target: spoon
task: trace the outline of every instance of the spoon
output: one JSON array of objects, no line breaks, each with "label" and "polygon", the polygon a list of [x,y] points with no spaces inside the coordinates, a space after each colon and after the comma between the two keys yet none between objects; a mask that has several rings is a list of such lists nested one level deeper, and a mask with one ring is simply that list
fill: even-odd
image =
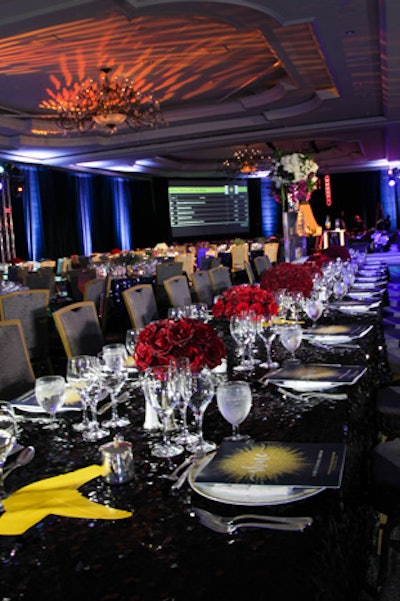
[{"label": "spoon", "polygon": [[19,467],[25,466],[27,464],[33,459],[35,454],[35,450],[33,446],[28,446],[23,449],[15,460],[4,472],[3,476],[3,480],[13,471]]}]

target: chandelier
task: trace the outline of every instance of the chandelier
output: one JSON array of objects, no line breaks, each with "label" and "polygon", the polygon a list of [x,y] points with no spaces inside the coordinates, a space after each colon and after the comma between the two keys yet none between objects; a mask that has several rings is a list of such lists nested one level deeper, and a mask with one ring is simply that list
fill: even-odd
[{"label": "chandelier", "polygon": [[227,172],[232,174],[248,176],[255,175],[261,170],[266,170],[266,158],[260,149],[245,147],[234,152],[233,157],[234,158],[223,161],[222,168]]},{"label": "chandelier", "polygon": [[120,125],[125,124],[133,129],[152,128],[166,124],[160,110],[159,102],[148,92],[140,92],[136,90],[133,81],[116,77],[110,78],[111,68],[101,68],[100,83],[92,80],[74,86],[72,94],[65,90],[63,94],[42,102],[39,107],[57,111],[56,124],[65,133],[73,131],[85,133],[97,125],[105,129],[108,134],[114,134]]}]

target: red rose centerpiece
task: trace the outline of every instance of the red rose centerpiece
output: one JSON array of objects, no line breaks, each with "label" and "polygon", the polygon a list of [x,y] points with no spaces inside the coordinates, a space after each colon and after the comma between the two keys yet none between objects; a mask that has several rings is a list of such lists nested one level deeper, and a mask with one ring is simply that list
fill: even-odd
[{"label": "red rose centerpiece", "polygon": [[214,318],[225,317],[229,319],[234,315],[239,315],[243,312],[247,313],[252,310],[258,315],[262,315],[267,318],[278,313],[278,307],[275,301],[273,294],[267,290],[263,289],[257,285],[246,285],[234,286],[224,291],[221,296],[212,308]]},{"label": "red rose centerpiece", "polygon": [[188,358],[192,372],[198,372],[205,367],[212,368],[218,366],[226,355],[226,349],[223,341],[216,330],[210,325],[190,318],[182,318],[177,320],[167,319],[162,319],[147,325],[139,333],[135,350],[135,356],[136,366],[143,371],[150,367],[160,365],[168,365],[171,361],[183,358]]},{"label": "red rose centerpiece", "polygon": [[306,298],[310,296],[313,289],[313,280],[316,269],[312,264],[299,264],[284,262],[276,264],[262,274],[260,281],[260,286],[264,291],[268,291],[275,296],[279,291],[284,290],[290,295],[297,293],[301,293]]}]

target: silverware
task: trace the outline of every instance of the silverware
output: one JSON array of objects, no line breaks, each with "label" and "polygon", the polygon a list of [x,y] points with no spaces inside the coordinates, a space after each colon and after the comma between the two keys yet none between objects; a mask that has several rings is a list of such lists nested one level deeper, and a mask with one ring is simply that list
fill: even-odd
[{"label": "silverware", "polygon": [[172,484],[171,489],[172,491],[180,489],[186,481],[187,478],[192,467],[192,462],[180,475],[176,481]]},{"label": "silverware", "polygon": [[298,394],[291,392],[286,389],[281,387],[277,387],[277,389],[281,394],[293,399],[298,400],[309,400],[315,398],[319,398],[329,400],[342,400],[347,399],[348,394],[344,393],[333,393],[313,392]]},{"label": "silverware", "polygon": [[202,524],[217,532],[230,534],[241,528],[256,528],[285,531],[302,531],[313,523],[312,517],[285,517],[271,516],[252,514],[244,514],[233,517],[225,517],[213,514],[203,509],[198,508],[194,508],[195,513]]},{"label": "silverware", "polygon": [[[112,406],[112,401],[105,403],[102,407],[98,409],[97,413],[100,417],[102,415],[109,410]],[[118,403],[122,403],[126,402],[129,398],[129,396],[130,396],[128,392],[124,392],[116,399]]]},{"label": "silverware", "polygon": [[169,474],[162,476],[165,478],[169,480],[176,481],[178,478],[178,474],[186,467],[190,465],[191,465],[195,458],[195,455],[191,455],[188,457],[181,463]]},{"label": "silverware", "polygon": [[3,481],[11,473],[16,469],[23,466],[27,465],[33,459],[35,454],[35,450],[33,446],[29,446],[22,449],[15,460],[4,470],[3,477]]}]

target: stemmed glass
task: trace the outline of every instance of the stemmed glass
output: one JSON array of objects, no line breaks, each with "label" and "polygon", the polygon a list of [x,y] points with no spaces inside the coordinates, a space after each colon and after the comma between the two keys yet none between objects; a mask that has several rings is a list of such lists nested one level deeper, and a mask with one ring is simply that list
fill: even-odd
[{"label": "stemmed glass", "polygon": [[300,360],[296,358],[295,354],[301,343],[302,342],[303,332],[302,328],[300,324],[286,324],[280,327],[280,338],[281,342],[286,349],[291,353],[291,357],[284,363],[291,364],[295,364],[300,363]]},{"label": "stemmed glass", "polygon": [[336,299],[341,300],[345,297],[348,291],[348,287],[345,282],[341,279],[339,279],[334,282],[333,289],[333,293]]},{"label": "stemmed glass", "polygon": [[254,339],[252,327],[249,318],[245,313],[240,315],[233,315],[230,319],[230,332],[234,340],[239,347],[239,352],[241,359],[240,364],[233,367],[234,371],[251,371],[254,365],[253,364],[248,356],[249,346]]},{"label": "stemmed glass", "polygon": [[313,327],[315,327],[318,320],[321,316],[324,310],[324,306],[323,302],[319,299],[310,297],[305,302],[305,309],[307,316],[311,319],[313,323]]},{"label": "stemmed glass", "polygon": [[101,423],[104,428],[113,428],[124,427],[130,424],[130,419],[118,415],[118,404],[117,397],[128,377],[128,372],[126,367],[127,359],[127,352],[124,344],[111,344],[103,347],[102,351],[98,356],[102,368],[101,371],[103,382],[106,388],[110,393],[112,408],[112,414],[110,419]]},{"label": "stemmed glass", "polygon": [[63,404],[64,403],[66,387],[66,382],[64,377],[60,375],[48,375],[37,378],[35,384],[35,395],[38,403],[50,416],[50,423],[44,426],[44,429],[58,429],[59,425],[56,419],[56,414]]},{"label": "stemmed glass", "polygon": [[188,399],[188,404],[195,418],[198,432],[197,440],[192,444],[187,447],[190,452],[200,456],[205,454],[215,449],[216,443],[204,440],[203,431],[203,422],[204,414],[214,395],[215,389],[214,379],[212,373],[205,368],[199,372],[192,372],[185,385],[189,387],[185,393]]},{"label": "stemmed glass", "polygon": [[74,430],[80,432],[87,431],[90,427],[91,422],[89,421],[88,410],[89,398],[87,392],[90,382],[91,377],[89,369],[91,363],[92,357],[85,355],[79,355],[68,359],[67,363],[66,378],[68,384],[78,392],[81,400],[82,408],[82,420],[72,426]]},{"label": "stemmed glass", "polygon": [[82,432],[82,436],[85,441],[94,442],[103,438],[110,434],[110,430],[100,426],[98,421],[97,406],[100,399],[104,397],[105,389],[103,384],[101,363],[97,356],[83,356],[78,364],[78,368],[86,385],[82,390],[87,402],[90,407],[92,418],[88,425],[89,427]]},{"label": "stemmed glass", "polygon": [[15,443],[17,438],[17,426],[15,416],[11,408],[6,403],[2,403],[0,410],[0,514],[4,509],[1,500],[7,497],[4,488],[3,470],[5,462]]},{"label": "stemmed glass", "polygon": [[[139,330],[133,329],[128,329],[126,333],[125,344],[126,349],[129,357],[133,358],[134,356]],[[139,370],[134,366],[129,365],[131,366],[129,366],[131,370],[136,372]]]},{"label": "stemmed glass", "polygon": [[167,365],[165,366],[154,366],[146,369],[142,382],[145,394],[149,399],[151,404],[157,413],[163,425],[163,441],[153,446],[151,450],[152,455],[163,458],[173,457],[180,454],[184,451],[184,447],[176,443],[172,443],[168,436],[169,426],[176,406],[179,400],[179,384],[174,365]]},{"label": "stemmed glass", "polygon": [[191,433],[189,430],[187,420],[187,415],[188,403],[190,399],[190,379],[192,374],[190,366],[190,362],[188,358],[182,358],[176,362],[176,377],[178,378],[179,394],[179,400],[177,404],[177,408],[180,414],[181,420],[181,430],[172,439],[175,443],[186,445],[192,444],[198,439],[197,434]]},{"label": "stemmed glass", "polygon": [[267,357],[266,361],[260,363],[259,367],[266,369],[275,369],[279,367],[279,363],[273,360],[271,350],[272,344],[278,334],[278,330],[276,325],[263,319],[261,323],[261,327],[258,332],[258,334],[263,341],[266,349]]},{"label": "stemmed glass", "polygon": [[252,396],[249,382],[239,381],[229,381],[219,384],[217,388],[217,406],[224,419],[232,425],[232,435],[224,438],[226,440],[237,441],[249,439],[251,437],[239,433],[239,426],[247,417],[250,411],[252,404]]}]

